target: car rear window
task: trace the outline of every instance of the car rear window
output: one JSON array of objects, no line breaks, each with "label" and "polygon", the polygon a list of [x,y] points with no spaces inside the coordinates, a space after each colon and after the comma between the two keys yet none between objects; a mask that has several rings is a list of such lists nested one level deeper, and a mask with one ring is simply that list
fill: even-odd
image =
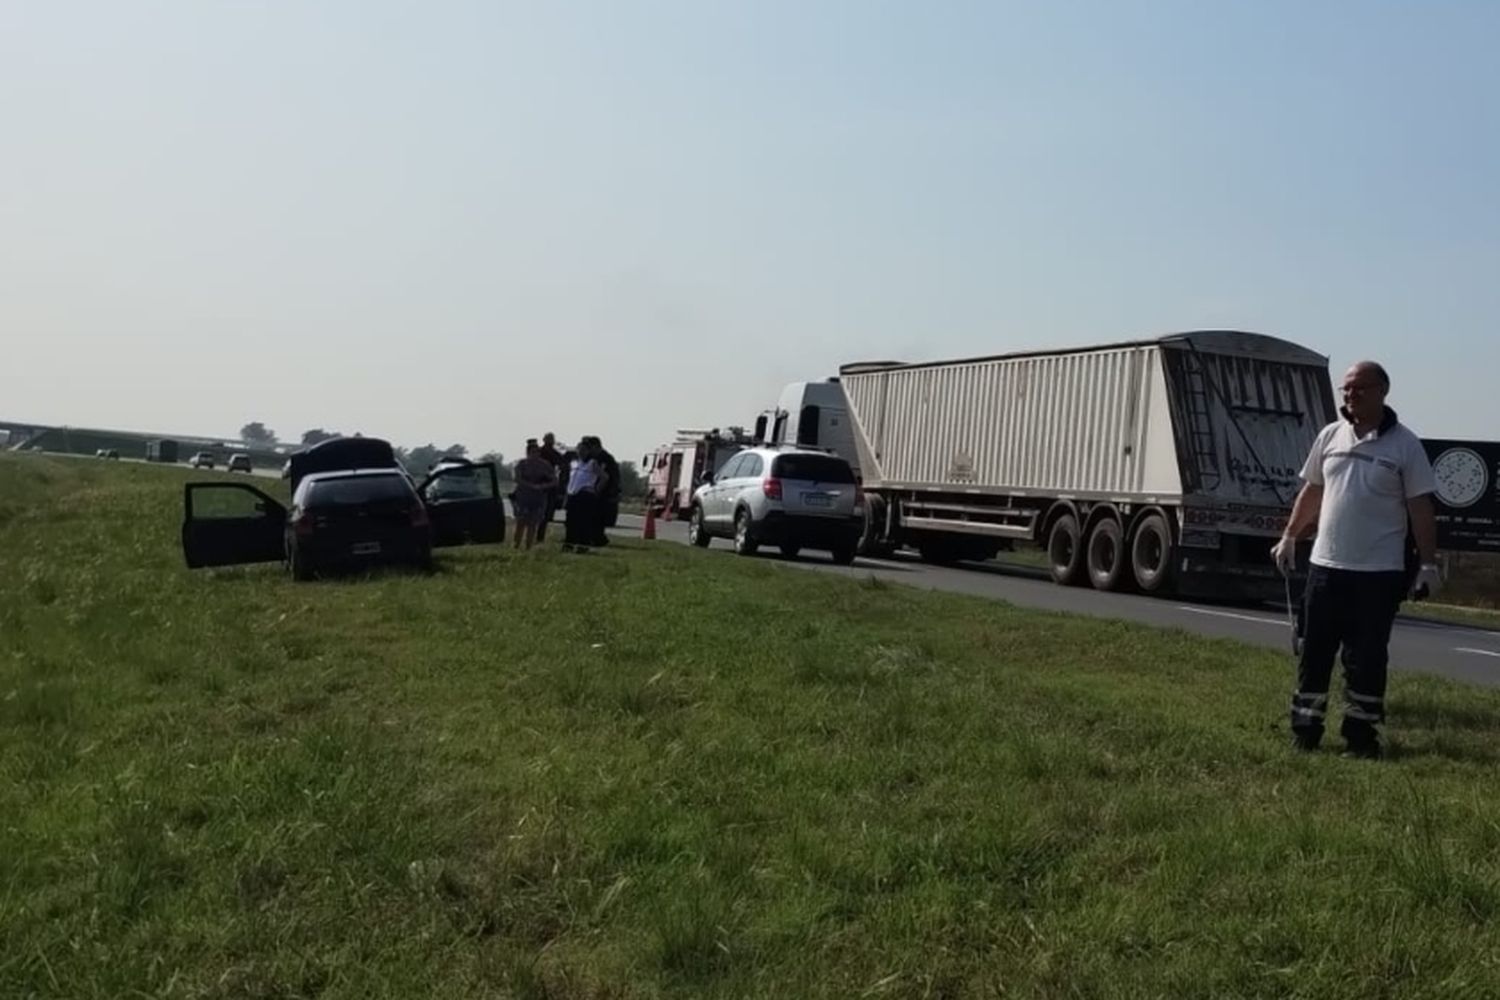
[{"label": "car rear window", "polygon": [[777,457],[773,464],[773,476],[783,479],[841,484],[851,484],[855,482],[852,470],[848,463],[841,459],[830,456],[816,455],[783,455]]},{"label": "car rear window", "polygon": [[411,488],[400,475],[382,475],[378,476],[355,476],[318,481],[311,485],[307,499],[307,506],[330,506],[359,504],[377,501],[406,500],[411,498]]}]

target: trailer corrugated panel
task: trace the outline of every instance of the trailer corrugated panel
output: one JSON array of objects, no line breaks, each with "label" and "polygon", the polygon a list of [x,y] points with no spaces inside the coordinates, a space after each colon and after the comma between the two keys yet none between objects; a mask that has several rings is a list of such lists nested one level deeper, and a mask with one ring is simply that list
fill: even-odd
[{"label": "trailer corrugated panel", "polygon": [[1161,377],[1157,346],[1137,347],[853,373],[842,376],[846,394],[876,465],[870,482],[940,488],[1016,489],[1055,492],[1137,493],[1150,489],[1177,492],[1177,482],[1146,482],[1148,445],[1173,451],[1170,468],[1175,468],[1175,448],[1169,425],[1150,442],[1149,379]]},{"label": "trailer corrugated panel", "polygon": [[1234,331],[1202,331],[1097,348],[919,365],[853,365],[840,375],[860,435],[860,458],[867,483],[897,488],[1169,497],[1192,493],[1234,503],[1288,505],[1297,487],[1297,472],[1318,430],[1335,416],[1324,357],[1295,344],[1264,335]]}]

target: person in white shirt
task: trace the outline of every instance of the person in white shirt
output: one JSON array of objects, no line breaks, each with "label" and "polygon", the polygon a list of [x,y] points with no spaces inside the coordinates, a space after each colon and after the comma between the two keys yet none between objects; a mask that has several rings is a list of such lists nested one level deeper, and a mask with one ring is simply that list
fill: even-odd
[{"label": "person in white shirt", "polygon": [[586,438],[579,443],[576,459],[572,463],[567,487],[564,550],[583,552],[596,543],[600,506],[600,493],[604,474],[590,439]]},{"label": "person in white shirt", "polygon": [[[1281,539],[1272,549],[1273,559],[1284,574],[1294,570],[1297,539],[1316,527],[1303,600],[1303,639],[1290,715],[1295,747],[1316,750],[1323,735],[1333,661],[1340,653],[1344,669],[1344,704],[1341,731],[1349,756],[1379,757],[1379,725],[1384,721],[1389,637],[1395,615],[1409,592],[1435,593],[1441,582],[1436,563],[1436,527],[1431,495],[1437,486],[1422,443],[1385,403],[1391,383],[1385,369],[1371,360],[1352,365],[1342,380],[1340,419],[1320,430],[1301,472],[1304,481]],[[1409,569],[1409,536],[1421,564],[1414,578]]]}]

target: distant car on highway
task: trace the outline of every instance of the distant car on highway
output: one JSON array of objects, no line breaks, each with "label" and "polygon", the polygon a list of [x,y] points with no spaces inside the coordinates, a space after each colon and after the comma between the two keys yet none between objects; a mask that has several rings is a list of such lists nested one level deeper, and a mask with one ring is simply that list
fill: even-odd
[{"label": "distant car on highway", "polygon": [[[495,466],[487,462],[466,467],[437,470],[418,485],[399,467],[330,470],[303,474],[293,492],[290,509],[249,484],[217,482],[188,483],[185,488],[182,546],[189,568],[281,561],[294,579],[305,580],[325,571],[376,564],[430,565],[432,548],[503,541],[504,515]],[[485,488],[459,497],[431,487],[448,476],[475,477]]]},{"label": "distant car on highway", "polygon": [[235,453],[229,458],[225,469],[230,472],[243,472],[248,473],[252,471],[252,463],[249,455],[245,453]]},{"label": "distant car on highway", "polygon": [[753,555],[762,544],[777,545],[786,557],[795,558],[804,547],[828,551],[836,564],[852,564],[864,525],[864,498],[849,462],[828,452],[796,448],[758,447],[739,452],[693,493],[688,537],[695,546],[707,547],[714,536],[731,538],[737,554]]},{"label": "distant car on highway", "polygon": [[96,449],[96,457],[107,459],[119,459],[119,454],[117,449]]},{"label": "distant car on highway", "polygon": [[192,455],[189,461],[189,465],[194,468],[204,468],[213,469],[215,466],[215,461],[212,453],[201,451]]}]

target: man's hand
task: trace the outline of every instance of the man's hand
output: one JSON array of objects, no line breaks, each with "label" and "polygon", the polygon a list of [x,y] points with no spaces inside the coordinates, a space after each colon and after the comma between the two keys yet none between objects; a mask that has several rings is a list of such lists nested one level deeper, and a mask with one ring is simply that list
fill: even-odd
[{"label": "man's hand", "polygon": [[1416,600],[1428,599],[1434,596],[1441,587],[1442,583],[1440,571],[1436,564],[1424,563],[1415,578],[1412,589],[1412,595]]},{"label": "man's hand", "polygon": [[1277,569],[1285,575],[1291,573],[1295,566],[1295,540],[1284,534],[1271,550],[1271,554]]}]

